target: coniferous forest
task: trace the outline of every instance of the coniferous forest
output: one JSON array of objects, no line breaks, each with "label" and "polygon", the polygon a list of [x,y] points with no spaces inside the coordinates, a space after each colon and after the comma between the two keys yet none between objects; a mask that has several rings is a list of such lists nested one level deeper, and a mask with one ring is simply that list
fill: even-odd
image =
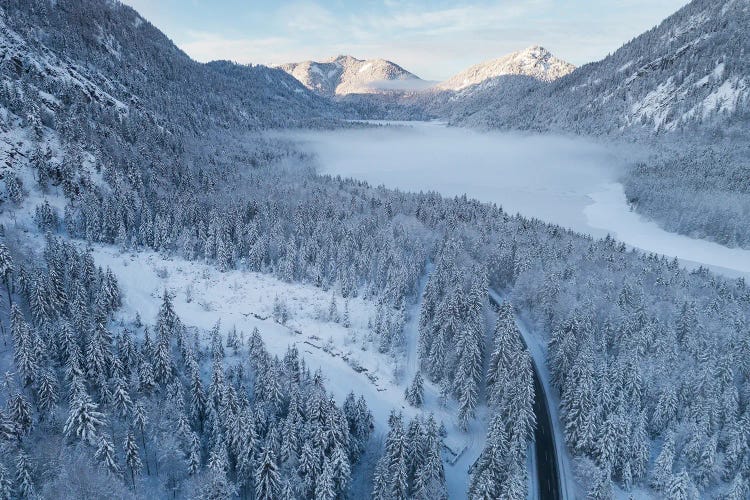
[{"label": "coniferous forest", "polygon": [[[693,3],[602,62],[585,66],[551,83],[502,76],[492,85],[457,91],[323,98],[280,69],[223,62],[197,63],[131,8],[112,0],[0,0],[0,498],[421,499],[507,499],[539,498],[539,432],[552,433],[560,482],[555,498],[748,498],[750,494],[750,288],[743,278],[633,248],[611,236],[593,237],[464,196],[405,191],[320,173],[314,153],[274,129],[347,130],[368,127],[357,119],[443,117],[454,125],[541,130],[545,128],[654,144],[666,137],[670,147],[629,170],[623,181],[628,202],[668,230],[739,248],[750,246],[745,132],[749,94],[738,96],[735,107],[695,108],[706,96],[694,89],[664,116],[627,106],[668,72],[674,88],[695,83],[686,70],[723,53],[724,72],[705,86],[731,81],[741,91],[748,73],[746,38],[726,36],[731,31],[747,34],[748,0]],[[154,287],[145,268],[151,264],[201,270],[201,279],[223,291],[240,289],[236,281],[274,283],[274,296],[211,296],[211,290],[173,285],[177,273],[164,270]],[[698,29],[713,35],[710,47],[646,68],[636,90],[623,83],[623,59],[644,59],[683,41]],[[680,24],[705,11],[715,17],[682,32]],[[233,308],[245,317],[241,326],[223,312]],[[694,135],[690,146],[678,151],[681,134]],[[304,292],[322,304],[316,309],[298,298]],[[540,398],[551,408],[540,415]]]}]

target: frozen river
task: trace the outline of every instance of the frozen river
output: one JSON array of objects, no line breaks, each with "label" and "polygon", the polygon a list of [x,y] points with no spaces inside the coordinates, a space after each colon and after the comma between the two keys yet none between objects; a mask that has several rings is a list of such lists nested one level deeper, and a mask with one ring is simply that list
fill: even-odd
[{"label": "frozen river", "polygon": [[637,150],[599,144],[589,140],[542,135],[526,135],[510,133],[485,133],[462,129],[448,128],[438,123],[412,122],[396,126],[373,129],[294,133],[317,155],[320,173],[355,178],[407,191],[436,191],[448,196],[464,195],[501,206],[505,211],[537,218],[598,237],[609,234],[631,246],[680,259],[687,265],[702,264],[731,277],[750,276],[750,251],[737,249],[664,231],[655,223],[631,211],[618,179],[629,161],[639,154]]}]

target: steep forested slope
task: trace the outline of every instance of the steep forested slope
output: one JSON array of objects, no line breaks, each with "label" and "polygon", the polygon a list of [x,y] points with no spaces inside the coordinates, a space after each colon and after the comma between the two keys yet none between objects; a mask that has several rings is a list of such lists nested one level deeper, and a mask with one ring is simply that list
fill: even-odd
[{"label": "steep forested slope", "polygon": [[750,48],[746,32],[750,17],[750,3],[746,0],[729,0],[721,1],[695,0],[654,28],[637,37],[601,61],[586,65],[549,85],[543,85],[527,96],[519,109],[499,92],[495,103],[461,120],[468,124],[482,124],[492,127],[546,129],[593,133],[611,133],[627,129],[636,134],[699,128],[707,133],[719,128],[725,133],[734,127],[738,128],[747,120],[750,107]]},{"label": "steep forested slope", "polygon": [[230,126],[262,127],[298,124],[330,114],[330,106],[281,70],[258,66],[252,67],[229,64],[201,64],[192,60],[175,46],[167,37],[142,18],[132,9],[117,2],[100,2],[89,0],[66,0],[58,2],[15,0],[2,0],[1,30],[3,38],[2,57],[7,78],[20,78],[32,85],[42,83],[59,87],[43,89],[54,95],[64,88],[70,93],[70,99],[85,105],[91,101],[102,102],[121,113],[135,110],[164,125],[181,126],[193,132],[211,126]]}]

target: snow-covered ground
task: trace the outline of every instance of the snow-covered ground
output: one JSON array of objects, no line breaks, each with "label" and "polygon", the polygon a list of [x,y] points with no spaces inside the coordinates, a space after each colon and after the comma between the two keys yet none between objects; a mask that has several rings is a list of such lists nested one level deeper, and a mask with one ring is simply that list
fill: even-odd
[{"label": "snow-covered ground", "polygon": [[655,223],[631,211],[618,180],[627,164],[643,158],[645,153],[631,148],[595,143],[585,139],[543,135],[524,135],[515,133],[483,132],[453,128],[434,122],[412,122],[376,129],[290,133],[317,154],[321,173],[362,179],[371,183],[411,191],[433,190],[448,196],[467,195],[482,201],[497,203],[508,212],[536,218],[597,237],[610,234],[630,246],[680,259],[687,266],[699,264],[731,277],[750,276],[750,250],[735,249],[665,231]]},{"label": "snow-covered ground", "polygon": [[[404,399],[404,391],[417,369],[416,352],[419,303],[411,306],[405,332],[408,353],[399,355],[396,363],[389,355],[378,352],[376,344],[368,340],[368,321],[377,310],[375,302],[353,297],[348,303],[351,327],[347,328],[328,319],[332,293],[309,285],[285,283],[269,275],[237,270],[220,273],[212,264],[165,257],[155,252],[124,253],[112,246],[95,246],[93,256],[98,265],[111,267],[125,296],[119,319],[128,322],[134,320],[136,312],[149,324],[157,315],[161,295],[165,289],[173,296],[175,310],[185,325],[208,330],[220,319],[223,333],[234,327],[247,338],[255,326],[259,329],[270,353],[282,356],[288,347],[295,344],[311,370],[321,369],[326,379],[326,386],[340,404],[350,391],[363,395],[373,413],[377,434],[386,432],[388,416],[392,410],[402,411],[407,419],[420,413],[434,413],[437,420],[444,423],[447,431],[445,471],[451,498],[465,498],[468,485],[468,469],[482,450],[486,429],[486,408],[479,408],[477,420],[471,423],[468,433],[460,431],[455,424],[456,405],[440,406],[438,387],[425,382],[425,406],[419,410],[408,405]],[[285,302],[291,316],[285,326],[277,323],[272,315],[276,297]],[[335,296],[339,315],[343,315],[345,299]]]},{"label": "snow-covered ground", "polygon": [[[421,409],[413,408],[404,400],[404,392],[418,368],[417,349],[419,304],[410,304],[404,334],[406,341],[405,352],[393,356],[378,352],[378,339],[372,339],[368,324],[378,308],[376,302],[358,297],[347,300],[335,294],[338,316],[342,319],[347,306],[351,324],[349,328],[330,320],[329,313],[333,293],[310,285],[285,283],[269,275],[238,270],[220,273],[214,264],[173,258],[153,251],[125,252],[113,246],[94,245],[93,256],[98,265],[111,268],[123,293],[123,306],[117,313],[117,320],[127,323],[132,322],[138,314],[147,325],[155,320],[164,289],[172,295],[175,310],[186,326],[209,330],[219,321],[224,335],[234,326],[247,339],[255,327],[259,329],[270,353],[283,356],[289,346],[295,345],[311,370],[321,369],[326,381],[326,387],[341,404],[349,392],[364,396],[373,414],[377,433],[385,435],[391,410],[401,411],[406,419],[431,413],[446,426],[444,462],[448,490],[451,499],[465,498],[468,487],[468,470],[483,449],[488,417],[486,405],[477,408],[477,417],[465,432],[456,427],[456,402],[443,406],[439,403],[439,387],[425,380],[425,403]],[[51,188],[45,195],[37,189],[30,168],[22,168],[17,171],[29,194],[17,209],[0,211],[0,222],[6,229],[6,239],[14,239],[14,244],[38,251],[44,245],[42,236],[33,220],[35,207],[46,200],[62,214],[65,202],[60,188]],[[0,159],[14,149],[27,155],[31,147],[26,130],[0,134]],[[273,319],[273,311],[277,298],[285,304],[290,316],[284,326]],[[59,153],[60,147],[54,137],[44,141],[53,152]],[[87,156],[85,166],[96,181],[102,182]],[[427,280],[426,274],[421,284],[423,288]]]},{"label": "snow-covered ground", "polygon": [[623,187],[620,183],[614,182],[601,186],[601,190],[591,193],[592,204],[583,209],[590,226],[607,230],[617,238],[634,247],[665,255],[676,256],[687,264],[702,264],[717,272],[731,277],[750,276],[750,250],[738,248],[730,248],[720,244],[706,240],[698,239],[666,231],[659,227],[657,223],[629,209]]}]

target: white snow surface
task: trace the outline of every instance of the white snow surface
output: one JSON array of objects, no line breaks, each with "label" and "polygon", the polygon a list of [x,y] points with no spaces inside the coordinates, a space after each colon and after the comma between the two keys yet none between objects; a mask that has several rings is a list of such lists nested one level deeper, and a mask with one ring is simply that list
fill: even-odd
[{"label": "white snow surface", "polygon": [[447,196],[467,195],[482,201],[497,203],[507,212],[536,218],[597,237],[609,234],[630,246],[681,260],[687,266],[703,265],[730,277],[750,276],[750,250],[728,248],[722,245],[665,231],[655,223],[633,212],[627,202],[622,185],[617,181],[628,163],[644,158],[646,153],[628,147],[549,135],[529,135],[450,128],[436,122],[392,122],[393,126],[376,129],[289,133],[290,137],[300,141],[317,155],[320,173],[362,179],[371,183],[414,192],[432,190]]},{"label": "white snow surface", "polygon": [[[468,469],[478,457],[484,445],[487,417],[486,407],[480,407],[467,432],[460,431],[455,423],[456,407],[454,402],[443,408],[439,403],[439,388],[425,380],[425,405],[420,409],[412,407],[404,400],[404,392],[417,368],[416,347],[419,304],[411,305],[405,331],[409,355],[399,354],[395,358],[378,352],[377,345],[368,341],[368,320],[376,313],[376,302],[359,298],[349,298],[350,329],[327,319],[332,293],[310,285],[286,283],[266,274],[238,270],[219,272],[213,264],[166,257],[153,251],[125,253],[112,246],[94,246],[93,255],[96,263],[112,269],[123,292],[123,303],[118,319],[132,321],[137,311],[145,322],[151,322],[157,315],[161,295],[165,289],[173,296],[175,311],[186,326],[208,330],[220,319],[223,334],[234,326],[248,338],[254,327],[259,328],[269,353],[281,357],[289,346],[296,345],[310,370],[322,369],[327,389],[340,404],[350,391],[364,396],[374,416],[377,434],[386,434],[388,416],[392,410],[401,411],[407,419],[431,413],[446,425],[445,446],[459,455],[454,463],[454,452],[444,452],[446,478],[451,500],[465,498],[468,487]],[[285,301],[292,316],[285,326],[271,319],[276,296]],[[345,298],[336,296],[339,314],[343,314]]]}]

